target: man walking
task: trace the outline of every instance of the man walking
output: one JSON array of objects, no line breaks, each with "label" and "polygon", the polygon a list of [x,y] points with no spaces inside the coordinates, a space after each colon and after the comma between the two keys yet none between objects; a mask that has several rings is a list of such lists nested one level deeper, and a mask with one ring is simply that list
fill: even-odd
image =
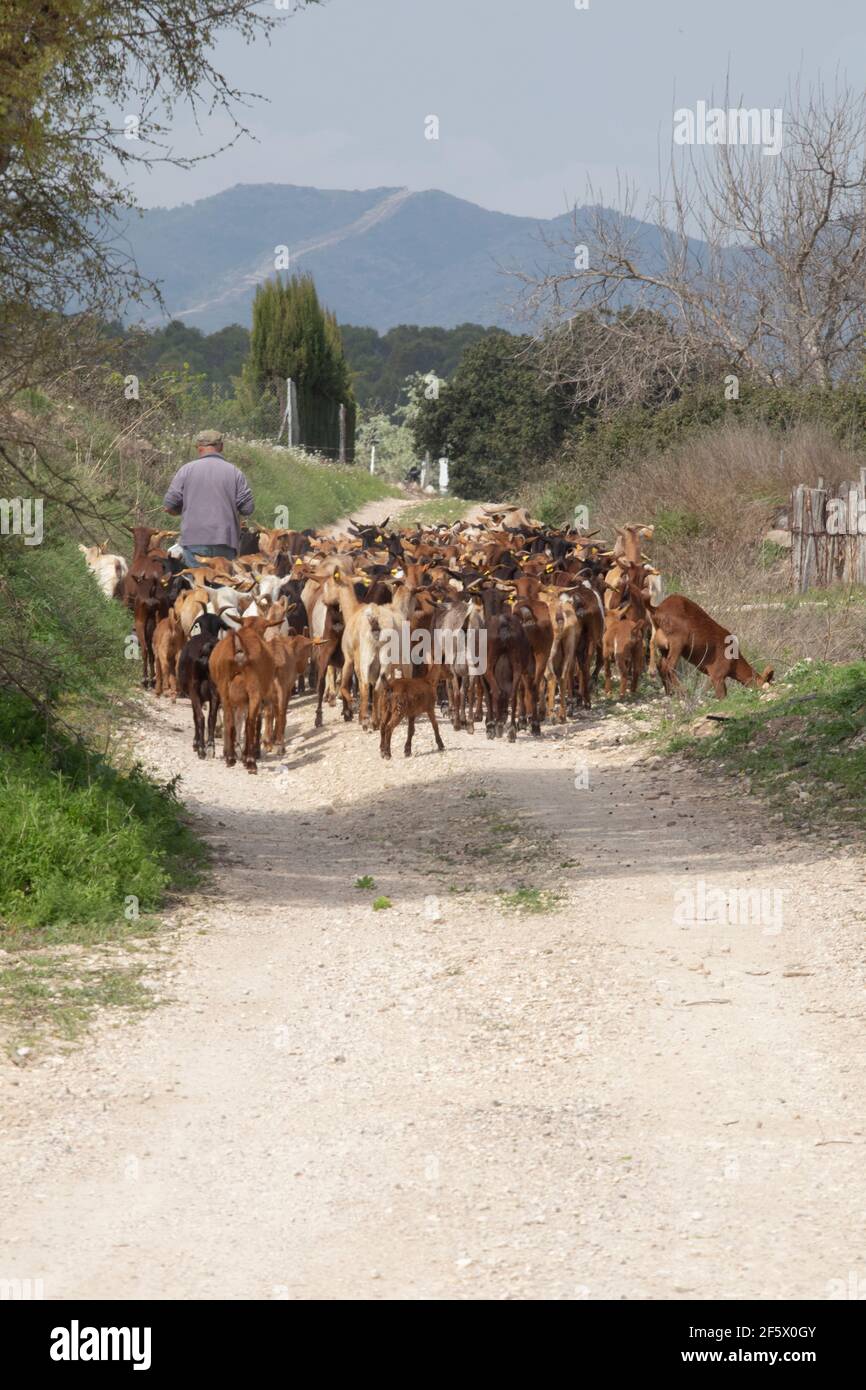
[{"label": "man walking", "polygon": [[253,496],[245,475],[223,457],[223,439],[219,431],[207,428],[198,434],[196,440],[199,457],[183,465],[172,478],[164,499],[164,508],[170,515],[182,515],[180,540],[186,564],[191,567],[198,563],[197,556],[235,558],[239,550],[240,538],[239,515],[250,516],[254,508]]}]

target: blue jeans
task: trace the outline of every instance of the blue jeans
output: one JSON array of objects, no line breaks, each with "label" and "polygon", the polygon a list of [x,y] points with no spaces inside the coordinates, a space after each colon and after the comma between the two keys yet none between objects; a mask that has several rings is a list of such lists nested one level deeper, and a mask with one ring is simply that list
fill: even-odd
[{"label": "blue jeans", "polygon": [[237,552],[233,547],[222,545],[189,545],[183,547],[184,560],[187,567],[196,567],[199,562],[195,557],[223,557],[229,559],[235,559]]}]

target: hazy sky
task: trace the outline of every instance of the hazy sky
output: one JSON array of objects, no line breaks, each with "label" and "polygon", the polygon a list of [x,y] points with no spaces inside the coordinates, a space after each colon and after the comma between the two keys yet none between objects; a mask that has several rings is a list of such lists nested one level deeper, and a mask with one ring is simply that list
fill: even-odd
[{"label": "hazy sky", "polygon": [[[735,104],[772,108],[783,104],[787,80],[801,71],[807,82],[820,74],[832,85],[837,69],[862,83],[866,69],[866,4],[861,0],[589,0],[589,10],[576,10],[574,0],[331,0],[282,20],[269,45],[225,42],[217,52],[222,68],[236,84],[269,98],[253,105],[244,118],[257,136],[187,173],[164,168],[134,183],[145,207],[192,201],[240,182],[279,182],[335,188],[363,188],[387,185],[442,189],[496,210],[551,217],[585,196],[587,177],[608,197],[615,192],[617,170],[647,187],[656,185],[660,148],[669,149],[673,108],[722,94],[728,66]],[[215,121],[205,126],[203,143],[186,114],[177,112],[173,124],[177,149],[188,153],[219,146],[227,131]],[[424,139],[426,116],[439,116],[440,139]],[[282,14],[266,2],[262,10]]]}]

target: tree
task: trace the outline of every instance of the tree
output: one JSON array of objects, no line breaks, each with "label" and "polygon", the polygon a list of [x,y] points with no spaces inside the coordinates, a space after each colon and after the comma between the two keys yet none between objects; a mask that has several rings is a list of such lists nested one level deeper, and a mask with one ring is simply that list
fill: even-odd
[{"label": "tree", "polygon": [[336,316],[321,307],[311,275],[294,276],[284,281],[278,275],[257,288],[253,303],[250,353],[246,369],[247,379],[253,390],[285,406],[285,382],[290,377],[297,385],[301,444],[334,456],[339,451],[339,407],[344,404],[347,414],[347,458],[353,455],[355,403]]},{"label": "tree", "polygon": [[[0,401],[36,378],[56,376],[71,355],[81,358],[86,314],[109,320],[130,299],[141,299],[154,290],[141,279],[118,234],[118,216],[133,207],[133,198],[120,179],[129,166],[169,162],[186,167],[195,162],[175,153],[168,140],[172,107],[183,102],[202,115],[227,114],[235,124],[232,142],[245,132],[234,113],[246,94],[235,88],[210,57],[216,42],[230,32],[250,42],[280,21],[257,12],[257,0],[153,0],[145,6],[130,0],[5,0],[0,38]],[[72,310],[77,316],[72,333],[67,316]],[[296,0],[296,8],[319,0]]]},{"label": "tree", "polygon": [[[648,200],[643,221],[635,219],[636,191],[627,186],[617,209],[591,208],[589,229],[575,218],[573,243],[586,245],[586,268],[576,268],[575,245],[569,244],[567,262],[541,275],[523,275],[529,312],[542,315],[543,325],[537,336],[541,362],[550,382],[573,389],[577,400],[605,399],[611,378],[616,384],[613,403],[641,401],[648,380],[666,381],[669,398],[700,376],[744,373],[765,384],[827,387],[853,379],[860,366],[866,322],[866,96],[843,86],[830,95],[820,87],[804,94],[795,85],[785,105],[781,145],[776,153],[760,143],[719,143],[672,158],[668,185]],[[726,93],[726,110],[744,122],[753,113],[732,107]],[[661,228],[661,246],[647,234],[647,221]]]},{"label": "tree", "polygon": [[359,406],[383,411],[393,416],[397,410],[406,379],[416,374],[433,371],[440,379],[448,379],[456,368],[466,347],[489,333],[503,331],[466,323],[451,329],[412,325],[399,325],[380,335],[375,329],[343,325],[341,330],[346,356],[352,371],[353,385]]},{"label": "tree", "polygon": [[439,388],[438,393],[423,393],[414,416],[413,430],[418,451],[451,458],[450,478],[453,490],[462,496],[493,499],[510,489],[549,456],[561,440],[570,415],[559,394],[547,390],[536,368],[526,355],[532,340],[498,332],[487,335],[467,349],[450,383]]}]

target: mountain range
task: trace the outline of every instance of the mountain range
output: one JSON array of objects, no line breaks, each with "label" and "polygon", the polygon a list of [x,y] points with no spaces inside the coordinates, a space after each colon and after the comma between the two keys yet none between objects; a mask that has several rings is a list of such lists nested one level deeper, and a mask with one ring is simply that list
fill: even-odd
[{"label": "mountain range", "polygon": [[[312,272],[322,301],[343,322],[373,327],[383,332],[399,324],[451,327],[470,321],[484,326],[517,327],[513,310],[520,286],[506,271],[548,266],[553,256],[568,258],[574,238],[573,213],[543,220],[492,211],[440,191],[382,187],[363,191],[329,190],[283,184],[239,184],[218,194],[179,207],[146,209],[123,232],[142,273],[160,283],[167,315],[208,332],[236,323],[249,326],[255,286],[275,272],[275,248],[288,247],[289,271]],[[651,256],[660,249],[660,231],[649,223],[636,224]],[[578,227],[591,209],[577,209]]]}]

